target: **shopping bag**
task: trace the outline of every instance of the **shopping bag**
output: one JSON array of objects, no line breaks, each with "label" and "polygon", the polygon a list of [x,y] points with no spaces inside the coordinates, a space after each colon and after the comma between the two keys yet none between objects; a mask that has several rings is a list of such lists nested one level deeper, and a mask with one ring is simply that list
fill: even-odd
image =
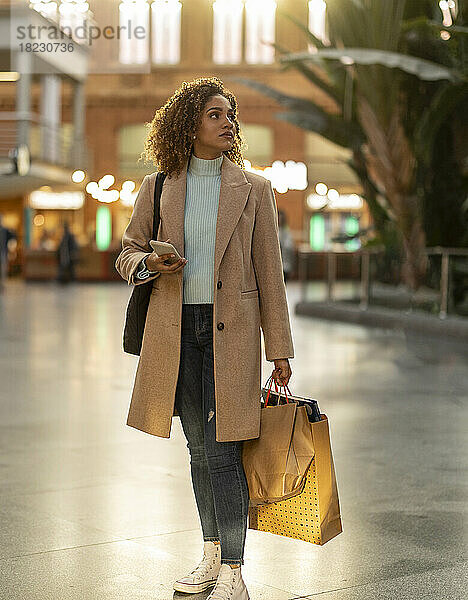
[{"label": "shopping bag", "polygon": [[301,492],[305,482],[305,476],[314,456],[314,450],[308,414],[306,407],[292,401],[285,392],[286,403],[273,406],[268,405],[273,377],[269,377],[270,387],[266,388],[268,392],[265,399],[265,403],[261,410],[260,437],[244,441],[242,459],[248,485],[251,506],[283,500]]},{"label": "shopping bag", "polygon": [[330,441],[328,419],[326,415],[322,413],[320,422],[309,422],[314,450],[314,456],[305,475],[305,480],[301,492],[292,497],[277,502],[249,507],[249,528],[294,538],[320,545],[324,544],[337,535],[342,532],[342,526],[337,485],[333,458]]}]

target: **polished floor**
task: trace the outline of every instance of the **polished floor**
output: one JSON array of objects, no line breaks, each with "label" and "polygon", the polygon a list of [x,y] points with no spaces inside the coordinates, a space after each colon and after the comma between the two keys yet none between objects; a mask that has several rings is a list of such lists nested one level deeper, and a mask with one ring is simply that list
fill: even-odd
[{"label": "polished floor", "polygon": [[[187,450],[178,418],[174,420],[171,440],[152,437],[124,425],[137,359],[121,352],[122,321],[130,289],[126,284],[83,284],[60,287],[56,284],[29,284],[10,282],[0,301],[0,600],[167,600],[191,596],[172,592],[172,582],[192,569],[201,558],[201,534],[190,482]],[[331,323],[294,315],[294,301],[300,297],[296,284],[287,284],[296,355],[292,362],[291,392],[316,398],[329,418],[344,531],[322,547],[300,541],[248,530],[243,574],[252,600],[286,600],[296,598],[323,598],[329,600],[461,600],[467,598],[468,396],[468,355],[465,348],[435,339],[408,338],[395,332]],[[264,382],[273,363],[264,362]],[[206,598],[207,592],[190,597],[199,600]]]}]

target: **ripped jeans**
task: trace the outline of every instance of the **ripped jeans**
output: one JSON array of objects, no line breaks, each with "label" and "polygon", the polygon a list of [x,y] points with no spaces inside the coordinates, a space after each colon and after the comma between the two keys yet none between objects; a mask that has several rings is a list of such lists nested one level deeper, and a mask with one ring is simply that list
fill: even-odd
[{"label": "ripped jeans", "polygon": [[192,484],[201,524],[204,540],[219,540],[221,544],[221,561],[227,564],[244,564],[243,557],[248,518],[249,492],[242,462],[242,441],[216,442],[216,426],[213,349],[212,337],[213,304],[182,304],[182,331],[180,364],[175,401],[189,450]]}]

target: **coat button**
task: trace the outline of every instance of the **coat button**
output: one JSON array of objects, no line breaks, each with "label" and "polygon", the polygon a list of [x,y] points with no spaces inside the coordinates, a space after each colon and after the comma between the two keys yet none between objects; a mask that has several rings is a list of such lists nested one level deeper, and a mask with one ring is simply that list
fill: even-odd
[{"label": "coat button", "polygon": [[217,283],[217,287],[219,290],[222,286],[222,281],[218,281]]},{"label": "coat button", "polygon": [[219,330],[223,330],[224,328],[224,324],[223,322],[219,322],[217,325],[217,329]]}]

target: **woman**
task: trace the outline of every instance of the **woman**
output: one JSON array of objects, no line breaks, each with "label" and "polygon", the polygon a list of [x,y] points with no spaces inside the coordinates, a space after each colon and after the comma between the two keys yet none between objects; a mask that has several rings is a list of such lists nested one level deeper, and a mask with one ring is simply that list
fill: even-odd
[{"label": "woman", "polygon": [[129,285],[154,280],[127,424],[155,436],[170,437],[172,417],[179,415],[190,455],[192,483],[204,538],[204,556],[198,567],[174,583],[174,590],[195,594],[215,584],[208,600],[248,600],[249,596],[241,575],[248,516],[249,494],[242,462],[242,442],[260,435],[261,349],[260,327],[264,335],[266,359],[275,363],[274,377],[280,385],[286,385],[292,373],[288,359],[294,356],[280,252],[276,204],[270,182],[261,176],[244,171],[236,99],[216,77],[185,82],[153,117],[143,155],[166,174],[160,201],[161,221],[157,239],[171,242],[182,258],[175,261],[171,254],[158,255],[147,245],[152,236],[153,198],[156,173],[145,177],[137,196],[132,217],[122,239],[122,251],[116,262],[116,268]]}]

